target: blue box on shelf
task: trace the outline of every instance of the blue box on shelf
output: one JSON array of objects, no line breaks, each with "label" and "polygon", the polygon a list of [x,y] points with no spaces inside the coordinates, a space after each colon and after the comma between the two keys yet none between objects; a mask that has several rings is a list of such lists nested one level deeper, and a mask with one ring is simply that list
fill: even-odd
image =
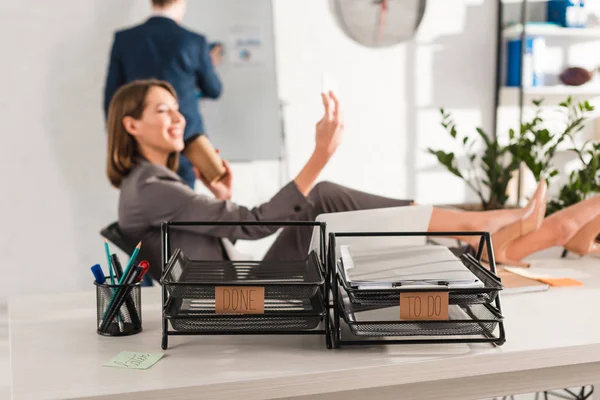
[{"label": "blue box on shelf", "polygon": [[545,42],[544,38],[538,37],[527,37],[525,40],[525,48],[522,75],[519,67],[521,59],[521,39],[508,40],[507,45],[507,65],[506,86],[511,87],[519,87],[523,78],[523,87],[535,87],[544,85],[544,75],[542,70],[543,62],[543,54],[545,50]]},{"label": "blue box on shelf", "polygon": [[585,28],[587,21],[587,9],[585,4],[585,0],[549,0],[547,4],[547,21],[553,23],[557,24],[563,27],[572,28]]}]

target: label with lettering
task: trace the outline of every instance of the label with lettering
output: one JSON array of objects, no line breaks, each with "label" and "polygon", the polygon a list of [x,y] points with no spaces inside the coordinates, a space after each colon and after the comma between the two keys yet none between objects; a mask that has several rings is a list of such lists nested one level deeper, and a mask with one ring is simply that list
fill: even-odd
[{"label": "label with lettering", "polygon": [[147,369],[151,367],[163,357],[164,353],[148,353],[138,352],[122,351],[112,359],[104,364],[103,365],[107,367],[111,367],[129,369]]},{"label": "label with lettering", "polygon": [[408,292],[404,293],[400,293],[400,320],[448,320],[448,316],[449,296],[448,292]]},{"label": "label with lettering", "polygon": [[217,314],[264,314],[264,287],[233,286],[231,287],[215,287],[215,306]]}]

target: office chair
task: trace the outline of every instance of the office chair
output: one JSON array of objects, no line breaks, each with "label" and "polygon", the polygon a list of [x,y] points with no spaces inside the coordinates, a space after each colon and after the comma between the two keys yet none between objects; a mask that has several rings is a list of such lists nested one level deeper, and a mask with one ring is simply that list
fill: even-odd
[{"label": "office chair", "polygon": [[[135,247],[136,246],[129,243],[120,229],[117,222],[114,222],[109,225],[101,230],[100,233],[101,235],[120,249],[128,255],[131,256],[132,252]],[[141,286],[153,286],[153,281],[149,274],[145,274],[142,280]]]}]

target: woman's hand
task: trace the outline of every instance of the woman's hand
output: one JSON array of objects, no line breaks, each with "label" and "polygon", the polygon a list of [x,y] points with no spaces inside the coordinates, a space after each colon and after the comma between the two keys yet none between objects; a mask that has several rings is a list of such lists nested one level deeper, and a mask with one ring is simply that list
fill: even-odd
[{"label": "woman's hand", "polygon": [[344,128],[343,114],[340,108],[339,101],[332,91],[328,93],[322,93],[321,95],[325,110],[324,115],[320,121],[316,124],[315,151],[315,155],[329,159],[336,151],[340,143]]},{"label": "woman's hand", "polygon": [[344,128],[343,117],[338,100],[332,92],[321,95],[325,109],[325,113],[322,119],[316,125],[316,138],[315,150],[309,159],[294,180],[298,189],[304,196],[308,195],[319,175],[339,145]]},{"label": "woman's hand", "polygon": [[229,163],[223,159],[223,164],[226,170],[226,173],[222,179],[213,183],[208,182],[206,179],[198,169],[194,167],[194,170],[198,178],[213,194],[217,199],[222,200],[230,200],[232,196],[232,172]]}]

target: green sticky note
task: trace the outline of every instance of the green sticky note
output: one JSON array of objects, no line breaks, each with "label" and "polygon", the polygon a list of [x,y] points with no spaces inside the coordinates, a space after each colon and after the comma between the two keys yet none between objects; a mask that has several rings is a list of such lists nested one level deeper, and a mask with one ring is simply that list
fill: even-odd
[{"label": "green sticky note", "polygon": [[162,353],[153,353],[135,352],[123,351],[102,366],[130,369],[147,369],[152,366],[162,358],[164,354]]}]

